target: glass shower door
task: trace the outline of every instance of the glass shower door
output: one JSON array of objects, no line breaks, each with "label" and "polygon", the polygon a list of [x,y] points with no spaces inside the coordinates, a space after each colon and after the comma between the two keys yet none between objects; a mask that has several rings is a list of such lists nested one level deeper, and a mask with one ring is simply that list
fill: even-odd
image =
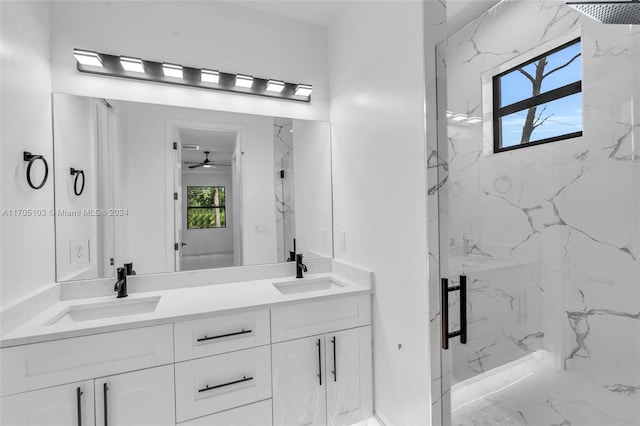
[{"label": "glass shower door", "polygon": [[[439,283],[441,326],[442,424],[502,424],[525,425],[562,424],[588,426],[640,424],[640,123],[640,90],[636,75],[640,75],[640,36],[632,26],[610,26],[591,21],[558,2],[503,2],[452,35],[439,48],[440,70],[446,77],[446,87],[438,93],[447,101],[438,109],[441,122],[437,154],[438,183]],[[500,152],[493,150],[491,73],[503,72],[530,53],[529,59],[576,38],[580,38],[582,95],[582,136]],[[547,125],[559,126],[570,119],[555,112],[547,117],[542,106],[537,112]]]}]

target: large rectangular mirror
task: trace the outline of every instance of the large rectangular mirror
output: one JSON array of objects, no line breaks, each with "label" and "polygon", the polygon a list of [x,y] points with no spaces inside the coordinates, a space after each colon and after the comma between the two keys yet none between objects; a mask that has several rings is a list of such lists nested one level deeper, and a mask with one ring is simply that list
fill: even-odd
[{"label": "large rectangular mirror", "polygon": [[284,262],[288,261],[292,252],[302,253],[305,259],[331,258],[333,254],[330,123],[91,98],[64,94],[53,94],[56,231],[56,272],[58,281],[115,277],[116,268],[132,261],[137,274],[144,274]]}]

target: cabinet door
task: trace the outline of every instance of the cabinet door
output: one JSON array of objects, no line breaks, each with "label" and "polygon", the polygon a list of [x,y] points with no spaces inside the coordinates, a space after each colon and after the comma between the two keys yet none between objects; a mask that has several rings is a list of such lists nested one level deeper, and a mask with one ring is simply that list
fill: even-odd
[{"label": "cabinet door", "polygon": [[371,327],[367,326],[338,332],[325,335],[326,348],[327,382],[327,425],[350,425],[366,419],[372,416],[372,368]]},{"label": "cabinet door", "polygon": [[167,365],[103,378],[95,380],[95,394],[96,424],[100,426],[175,426],[175,410],[173,365]]},{"label": "cabinet door", "polygon": [[272,345],[273,410],[274,426],[326,425],[326,420],[326,378],[324,354],[324,336],[314,336]]},{"label": "cabinet door", "polygon": [[94,414],[93,381],[86,381],[18,394],[0,398],[0,424],[15,426],[21,425],[30,426],[92,426],[94,422]]}]

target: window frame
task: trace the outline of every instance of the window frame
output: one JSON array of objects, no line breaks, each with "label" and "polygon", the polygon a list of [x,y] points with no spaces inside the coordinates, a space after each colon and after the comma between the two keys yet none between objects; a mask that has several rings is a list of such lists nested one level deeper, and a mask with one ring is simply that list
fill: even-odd
[{"label": "window frame", "polygon": [[[186,193],[187,197],[186,204],[187,211],[186,212],[186,220],[187,230],[204,230],[219,229],[223,229],[227,227],[226,220],[226,189],[224,185],[188,185]],[[224,188],[223,191],[225,196],[224,199],[224,204],[220,206],[189,206],[189,188],[195,188],[201,187],[208,188]],[[189,211],[193,209],[193,210],[206,209],[219,209],[225,212],[225,221],[223,226],[217,227],[216,226],[199,228],[194,228],[189,226]]]},{"label": "window frame", "polygon": [[505,106],[501,106],[501,87],[500,78],[508,74],[533,63],[541,59],[552,55],[557,52],[576,44],[580,43],[580,55],[582,59],[582,40],[579,35],[569,41],[519,64],[497,74],[491,77],[492,87],[492,119],[493,141],[493,152],[497,153],[564,140],[583,136],[583,130],[525,143],[521,143],[507,147],[502,147],[502,131],[501,118],[519,111],[525,111],[531,107],[540,105],[567,97],[578,93],[582,93],[582,81],[583,77],[582,66],[579,80],[549,91],[540,94],[536,96],[532,96]]}]

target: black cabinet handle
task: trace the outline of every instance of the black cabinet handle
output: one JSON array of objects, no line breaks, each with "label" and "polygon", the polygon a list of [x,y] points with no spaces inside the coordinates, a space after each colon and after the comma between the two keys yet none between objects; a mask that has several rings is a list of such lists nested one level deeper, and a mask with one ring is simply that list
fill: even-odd
[{"label": "black cabinet handle", "polygon": [[321,339],[317,339],[318,357],[318,371],[319,371],[318,375],[319,381],[319,385],[322,386],[322,369],[321,350]]},{"label": "black cabinet handle", "polygon": [[83,393],[81,389],[81,387],[77,387],[76,391],[77,401],[77,410],[78,426],[82,426],[82,413],[81,396]]},{"label": "black cabinet handle", "polygon": [[104,426],[108,426],[108,406],[107,393],[109,388],[107,384],[106,381],[103,385],[103,395],[104,415]]},{"label": "black cabinet handle", "polygon": [[334,377],[334,382],[338,381],[337,380],[337,370],[336,351],[336,337],[334,336],[332,337],[333,353],[333,369],[332,373]]},{"label": "black cabinet handle", "polygon": [[243,378],[241,379],[226,383],[214,386],[208,386],[208,385],[204,388],[198,390],[198,392],[203,392],[228,386],[244,382],[253,380],[253,377],[249,377],[243,376]]},{"label": "black cabinet handle", "polygon": [[220,335],[214,336],[209,337],[205,335],[204,337],[197,339],[197,342],[205,341],[223,338],[232,336],[245,334],[250,333],[253,331],[251,330],[246,330],[242,329],[241,331],[237,332]]},{"label": "black cabinet handle", "polygon": [[[461,274],[460,279],[460,283],[458,286],[448,287],[448,278],[441,278],[441,345],[442,349],[448,349],[448,339],[453,337],[460,336],[460,341],[463,345],[467,343],[467,314],[466,310],[467,284],[467,277]],[[460,330],[449,333],[448,328],[449,313],[448,308],[448,292],[460,290]]]}]

